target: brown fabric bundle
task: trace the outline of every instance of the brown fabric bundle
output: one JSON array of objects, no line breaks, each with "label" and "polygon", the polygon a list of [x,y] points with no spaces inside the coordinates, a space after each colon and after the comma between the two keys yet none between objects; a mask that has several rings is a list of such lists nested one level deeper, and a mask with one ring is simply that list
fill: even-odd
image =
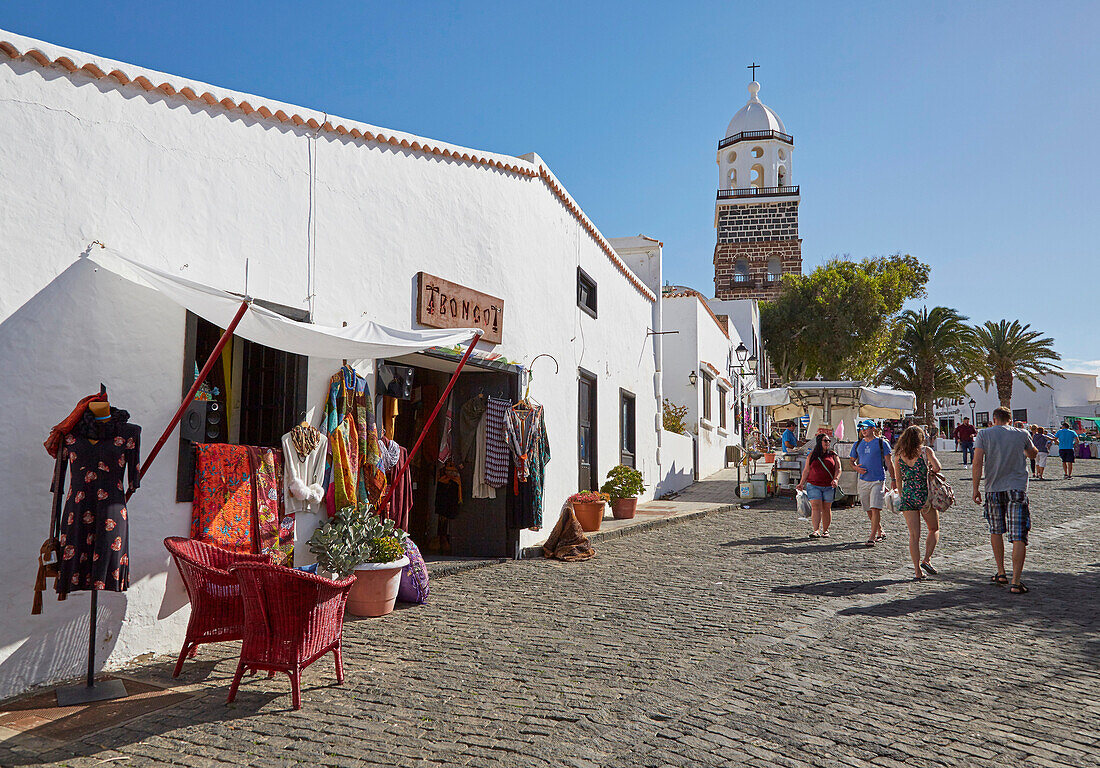
[{"label": "brown fabric bundle", "polygon": [[568,561],[577,561],[586,560],[594,556],[596,552],[585,535],[570,505],[565,504],[558,521],[543,547],[543,553],[545,557]]}]

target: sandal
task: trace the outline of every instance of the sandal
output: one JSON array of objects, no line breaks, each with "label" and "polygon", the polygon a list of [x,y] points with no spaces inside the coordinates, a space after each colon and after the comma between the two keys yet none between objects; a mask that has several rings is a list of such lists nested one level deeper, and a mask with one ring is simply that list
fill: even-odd
[{"label": "sandal", "polygon": [[911,580],[914,581],[922,581],[927,579],[927,576],[923,575],[917,576],[916,576]]},{"label": "sandal", "polygon": [[1030,591],[1024,584],[1023,582],[1018,582],[1010,585],[1010,593],[1015,594],[1022,594],[1026,593]]},{"label": "sandal", "polygon": [[991,582],[1000,585],[1007,585],[1009,581],[1006,573],[999,573],[995,574],[991,577]]},{"label": "sandal", "polygon": [[929,574],[935,575],[939,572],[928,562],[921,561],[921,568]]},{"label": "sandal", "polygon": [[885,540],[886,536],[886,535],[884,531],[880,531],[880,533],[875,537],[875,541],[881,541]]},{"label": "sandal", "polygon": [[824,531],[819,535],[823,538],[828,538],[830,535],[828,531]]},{"label": "sandal", "polygon": [[816,531],[812,531],[809,535],[809,538],[814,538],[812,539],[820,538],[821,534]]},{"label": "sandal", "polygon": [[876,542],[876,540],[872,538],[866,541],[865,544],[866,547],[874,547]]}]

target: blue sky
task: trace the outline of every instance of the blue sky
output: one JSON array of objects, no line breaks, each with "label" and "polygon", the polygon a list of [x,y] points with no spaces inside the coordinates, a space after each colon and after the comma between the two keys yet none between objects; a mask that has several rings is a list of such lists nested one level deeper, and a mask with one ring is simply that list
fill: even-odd
[{"label": "blue sky", "polygon": [[0,28],[120,60],[466,146],[511,154],[538,151],[607,237],[645,233],[665,242],[666,279],[712,292],[713,204],[717,183],[716,146],[730,118],[747,100],[748,64],[757,61],[762,100],[777,111],[796,140],[792,180],[802,187],[800,222],[806,272],[832,255],[865,257],[906,251],[933,265],[927,302],[951,305],[977,321],[1015,317],[1054,337],[1069,370],[1100,370],[1092,309],[1100,279],[1097,239],[1100,96],[1100,3],[590,2],[476,2],[352,3],[317,5],[283,2],[8,3],[0,7]]}]

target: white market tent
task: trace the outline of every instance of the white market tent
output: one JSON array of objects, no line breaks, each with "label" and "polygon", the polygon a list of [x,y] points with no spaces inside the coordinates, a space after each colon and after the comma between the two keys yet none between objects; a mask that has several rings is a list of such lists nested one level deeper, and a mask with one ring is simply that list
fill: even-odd
[{"label": "white market tent", "polygon": [[370,359],[392,357],[437,347],[451,347],[470,342],[479,331],[472,329],[440,330],[403,330],[390,328],[370,321],[344,327],[333,327],[296,321],[258,305],[245,297],[183,278],[140,263],[112,249],[96,246],[87,255],[95,264],[132,282],[157,291],[172,301],[222,329],[228,328],[244,302],[248,301],[247,309],[233,332],[237,336],[268,347],[300,355],[336,359]]},{"label": "white market tent", "polygon": [[913,411],[916,407],[915,395],[911,392],[883,387],[869,387],[858,381],[797,381],[778,388],[758,390],[749,394],[749,406],[766,407],[775,419],[792,419],[808,414],[815,408],[823,412],[824,421],[828,424],[833,409],[852,411],[860,418],[900,418],[905,411]]}]

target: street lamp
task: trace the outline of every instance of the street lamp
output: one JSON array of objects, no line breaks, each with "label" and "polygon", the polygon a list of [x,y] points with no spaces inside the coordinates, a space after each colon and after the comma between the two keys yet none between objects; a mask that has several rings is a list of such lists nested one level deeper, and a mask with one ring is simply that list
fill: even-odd
[{"label": "street lamp", "polygon": [[749,351],[743,342],[739,342],[735,352],[739,365],[744,365],[749,355]]},{"label": "street lamp", "polygon": [[[743,446],[746,441],[744,418],[744,405],[745,385],[743,378],[751,375],[751,380],[755,380],[758,363],[757,355],[751,353],[742,340],[729,356],[728,367],[731,378],[736,377],[737,381],[737,393],[738,409],[736,417],[737,421],[741,426],[741,440]],[[736,368],[732,362],[735,357],[737,362]]]},{"label": "street lamp", "polygon": [[975,412],[976,402],[974,398],[971,398],[968,404],[970,408],[971,412],[971,422],[973,426],[975,419]]},{"label": "street lamp", "polygon": [[695,387],[697,383],[697,375],[695,370],[692,370],[689,374],[688,379],[689,377],[689,382],[692,387]]}]

